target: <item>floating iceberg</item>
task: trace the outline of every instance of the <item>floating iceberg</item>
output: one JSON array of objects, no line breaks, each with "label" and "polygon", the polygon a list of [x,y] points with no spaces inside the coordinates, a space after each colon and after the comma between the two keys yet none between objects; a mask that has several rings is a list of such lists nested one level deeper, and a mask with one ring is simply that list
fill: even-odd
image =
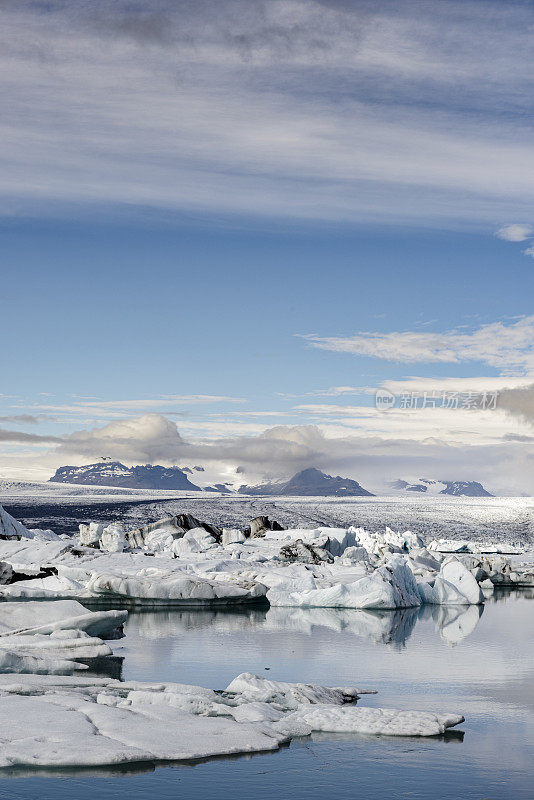
[{"label": "floating iceberg", "polygon": [[289,592],[279,588],[270,589],[266,597],[272,606],[290,606],[370,609],[390,609],[416,607],[422,603],[413,572],[401,557],[392,557],[388,564],[377,568],[372,574],[360,578],[352,583],[335,583],[331,586],[303,591]]},{"label": "floating iceberg", "polygon": [[272,607],[346,608],[379,610],[415,608],[421,605],[479,605],[486,597],[479,584],[534,586],[534,565],[513,565],[502,555],[476,553],[470,543],[457,542],[454,554],[448,542],[430,542],[427,548],[422,536],[408,531],[401,533],[388,529],[372,533],[360,527],[338,528],[284,529],[265,518],[257,518],[244,530],[218,528],[186,514],[167,517],[131,531],[119,521],[106,526],[96,522],[80,526],[79,536],[69,539],[34,535],[2,511],[1,521],[10,536],[0,541],[0,594],[9,599],[68,598],[110,600],[149,606],[179,605],[201,607],[255,603],[266,597]]},{"label": "floating iceberg", "polygon": [[444,733],[446,729],[454,726],[464,721],[464,717],[456,714],[437,714],[429,712],[362,707],[342,708],[320,706],[307,709],[302,708],[283,721],[288,728],[294,720],[309,726],[311,731],[317,731],[341,733],[354,733],[372,735],[405,736],[436,736]]},{"label": "floating iceberg", "polygon": [[166,574],[156,570],[149,574],[140,573],[136,576],[129,577],[119,574],[95,574],[88,583],[88,589],[94,595],[124,599],[135,604],[154,605],[184,605],[188,606],[219,605],[230,605],[257,602],[265,596],[267,588],[257,582],[248,588],[231,583],[220,582],[197,578],[192,575],[176,573]]},{"label": "floating iceberg", "polygon": [[423,602],[431,604],[450,605],[475,605],[482,604],[485,598],[483,592],[472,573],[456,559],[445,562],[442,566],[440,572],[435,579],[433,586],[423,583],[418,584]]},{"label": "floating iceberg", "polygon": [[80,660],[100,658],[112,655],[111,648],[99,637],[114,637],[127,617],[127,611],[89,611],[72,599],[50,602],[12,602],[0,604],[0,672],[68,674],[87,667]]},{"label": "floating iceberg", "polygon": [[270,681],[245,673],[233,680],[224,693],[199,687],[172,683],[121,682],[103,678],[21,675],[15,681],[12,676],[0,675],[0,722],[3,731],[0,767],[64,767],[106,765],[145,761],[181,761],[233,754],[272,751],[295,735],[308,735],[313,731],[347,732],[403,736],[434,736],[463,721],[462,715],[387,709],[353,707],[358,695],[355,688],[338,688]]}]

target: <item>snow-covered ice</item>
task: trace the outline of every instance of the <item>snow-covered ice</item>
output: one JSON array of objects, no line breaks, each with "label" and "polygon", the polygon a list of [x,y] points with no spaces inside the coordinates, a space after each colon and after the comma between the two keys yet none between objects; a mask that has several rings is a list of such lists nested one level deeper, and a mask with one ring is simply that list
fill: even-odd
[{"label": "snow-covered ice", "polygon": [[115,636],[127,617],[127,612],[122,610],[102,611],[90,611],[74,600],[60,600],[51,602],[16,602],[0,603],[0,672],[68,674],[86,667],[78,661],[111,656],[112,650],[101,637]]},{"label": "snow-covered ice", "polygon": [[12,532],[10,537],[0,541],[0,594],[12,600],[47,598],[109,599],[137,605],[172,605],[209,606],[269,602],[271,606],[372,609],[392,609],[416,607],[422,604],[453,605],[478,605],[486,600],[480,584],[489,579],[492,584],[526,586],[534,584],[534,567],[511,563],[508,556],[498,555],[499,545],[478,547],[462,541],[455,552],[444,542],[409,531],[397,532],[389,527],[373,533],[360,526],[279,529],[262,516],[260,524],[240,530],[219,528],[187,514],[166,517],[132,530],[122,522],[82,524],[76,538],[35,535],[4,514],[4,526]]},{"label": "snow-covered ice", "polygon": [[193,760],[219,755],[272,751],[295,735],[307,735],[314,731],[337,731],[404,736],[435,736],[464,720],[460,714],[353,707],[358,696],[355,688],[337,688],[270,681],[245,673],[233,680],[223,693],[201,687],[171,683],[122,682],[104,678],[66,677],[27,675],[12,676],[0,675],[0,723],[3,730],[0,767],[29,766],[93,766],[145,761]]}]

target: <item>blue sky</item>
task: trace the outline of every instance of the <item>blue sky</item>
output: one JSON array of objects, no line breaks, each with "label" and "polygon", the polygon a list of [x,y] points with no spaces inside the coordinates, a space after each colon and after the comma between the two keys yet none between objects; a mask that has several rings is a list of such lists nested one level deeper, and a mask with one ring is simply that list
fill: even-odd
[{"label": "blue sky", "polygon": [[[103,450],[130,463],[156,460],[182,464],[204,460],[212,476],[252,482],[314,465],[379,485],[399,474],[485,479],[497,492],[530,492],[534,377],[533,260],[527,251],[533,244],[532,51],[530,36],[534,13],[528,3],[399,3],[270,1],[66,3],[5,3],[2,92],[10,112],[0,131],[0,235],[2,242],[2,384],[0,388],[0,476],[46,478],[58,464],[93,461]],[[492,411],[435,409],[375,411],[375,388],[422,392],[432,379],[435,391],[500,391],[500,406]]]}]

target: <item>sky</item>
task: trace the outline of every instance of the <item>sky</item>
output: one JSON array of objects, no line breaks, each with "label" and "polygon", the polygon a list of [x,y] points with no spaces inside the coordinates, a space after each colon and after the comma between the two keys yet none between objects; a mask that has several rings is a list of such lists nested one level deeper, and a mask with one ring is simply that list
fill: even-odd
[{"label": "sky", "polygon": [[[397,477],[480,481],[496,494],[534,494],[534,289],[533,6],[527,2],[409,2],[329,0],[90,0],[4,0],[0,7],[0,82],[5,113],[0,124],[1,353],[0,410],[0,479],[45,481],[59,465],[91,463],[104,456],[127,463],[203,464],[210,479],[238,485],[288,477],[306,466],[352,477],[379,492]],[[391,406],[377,406],[377,390]]]}]

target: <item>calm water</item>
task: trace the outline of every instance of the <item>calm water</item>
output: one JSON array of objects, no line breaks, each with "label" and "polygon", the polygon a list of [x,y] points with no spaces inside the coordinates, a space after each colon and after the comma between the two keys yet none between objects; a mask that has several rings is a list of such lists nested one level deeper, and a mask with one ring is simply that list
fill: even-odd
[{"label": "calm water", "polygon": [[234,796],[261,798],[388,798],[521,800],[534,797],[534,603],[527,593],[500,596],[487,603],[481,616],[473,607],[457,618],[457,610],[430,609],[380,614],[352,611],[271,609],[240,613],[168,612],[131,614],[117,653],[124,657],[122,672],[124,679],[171,680],[222,689],[238,672],[249,671],[282,680],[354,685],[378,689],[379,695],[362,698],[359,703],[407,708],[459,711],[467,717],[459,732],[436,739],[320,735],[297,741],[276,753],[212,761],[195,765],[103,771],[45,776],[40,774],[0,780],[0,798],[38,798],[42,800],[136,798],[218,798]]}]

